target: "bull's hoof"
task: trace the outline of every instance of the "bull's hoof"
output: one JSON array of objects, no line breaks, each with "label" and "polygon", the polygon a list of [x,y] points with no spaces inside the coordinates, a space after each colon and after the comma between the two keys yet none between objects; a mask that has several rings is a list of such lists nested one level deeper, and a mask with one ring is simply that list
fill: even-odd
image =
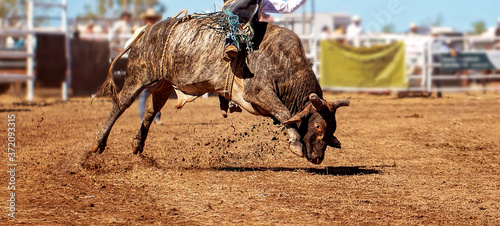
[{"label": "bull's hoof", "polygon": [[222,110],[220,111],[223,117],[226,118],[227,118],[228,114],[227,115],[227,110]]},{"label": "bull's hoof", "polygon": [[132,144],[133,152],[134,155],[141,154],[142,154],[144,147],[143,145],[140,145],[140,141],[134,140]]},{"label": "bull's hoof", "polygon": [[133,153],[134,155],[141,154],[142,154],[143,150],[143,147],[134,146],[133,149]]},{"label": "bull's hoof", "polygon": [[303,148],[303,146],[300,141],[294,141],[296,142],[291,142],[290,147],[292,152],[298,156],[300,157],[304,157]]},{"label": "bull's hoof", "polygon": [[92,148],[92,152],[100,154],[102,154],[105,148],[105,145],[93,145]]}]

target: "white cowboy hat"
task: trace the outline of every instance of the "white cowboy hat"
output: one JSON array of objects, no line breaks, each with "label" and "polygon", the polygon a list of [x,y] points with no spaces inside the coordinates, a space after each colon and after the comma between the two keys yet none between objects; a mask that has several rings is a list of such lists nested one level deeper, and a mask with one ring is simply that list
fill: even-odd
[{"label": "white cowboy hat", "polygon": [[413,29],[413,28],[417,28],[417,25],[413,22],[409,24],[409,27]]},{"label": "white cowboy hat", "polygon": [[142,20],[147,19],[153,19],[160,20],[162,17],[162,15],[157,13],[153,8],[149,8],[148,10],[147,8],[147,11],[141,14],[140,17]]},{"label": "white cowboy hat", "polygon": [[361,17],[360,19],[359,15],[354,15],[351,20],[355,22],[357,22],[361,21]]}]

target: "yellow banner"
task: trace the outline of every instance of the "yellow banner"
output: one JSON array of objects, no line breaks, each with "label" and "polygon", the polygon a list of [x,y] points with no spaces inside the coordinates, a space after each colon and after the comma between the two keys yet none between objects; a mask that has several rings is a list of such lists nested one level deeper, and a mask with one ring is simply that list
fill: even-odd
[{"label": "yellow banner", "polygon": [[403,42],[397,42],[392,44],[386,45],[373,46],[368,48],[358,48],[341,44],[333,41],[325,40],[321,42],[321,47],[320,62],[321,60],[320,72],[321,76],[320,83],[324,88],[340,87],[361,88],[408,88],[408,81],[406,73],[405,56],[405,46]]}]

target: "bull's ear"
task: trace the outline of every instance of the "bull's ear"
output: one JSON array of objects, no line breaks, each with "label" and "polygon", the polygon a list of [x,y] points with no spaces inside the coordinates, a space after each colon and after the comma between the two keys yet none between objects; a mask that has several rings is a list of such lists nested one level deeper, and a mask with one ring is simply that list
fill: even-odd
[{"label": "bull's ear", "polygon": [[321,99],[317,94],[313,93],[309,95],[309,99],[310,101],[313,105],[316,110],[319,111],[323,110],[326,106],[327,108],[327,103],[326,101]]},{"label": "bull's ear", "polygon": [[333,136],[331,136],[326,139],[327,145],[335,148],[341,149],[341,144],[336,137],[332,135]]},{"label": "bull's ear", "polygon": [[350,101],[346,99],[339,99],[341,100],[336,100],[332,102],[333,105],[336,109],[343,106],[348,106],[350,105]]},{"label": "bull's ear", "polygon": [[301,112],[297,114],[285,122],[283,123],[286,125],[288,125],[301,122],[303,119],[311,115],[313,110],[312,106],[310,105],[307,107]]}]

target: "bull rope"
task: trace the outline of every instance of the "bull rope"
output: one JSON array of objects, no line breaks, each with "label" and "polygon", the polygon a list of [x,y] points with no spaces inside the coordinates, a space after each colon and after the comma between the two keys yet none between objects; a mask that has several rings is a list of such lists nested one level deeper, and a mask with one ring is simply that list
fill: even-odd
[{"label": "bull rope", "polygon": [[184,14],[184,16],[176,21],[175,23],[170,30],[166,40],[165,43],[162,54],[162,57],[160,65],[160,75],[163,77],[164,64],[166,53],[167,46],[168,44],[173,31],[180,22],[184,22],[190,19],[190,16],[188,15],[188,11],[184,9],[184,10],[179,11],[173,18],[177,18],[182,14]]},{"label": "bull rope", "polygon": [[231,66],[231,62],[228,62],[228,72],[226,76],[226,81],[225,86],[223,92],[224,98],[226,98],[228,100],[232,100],[232,89],[233,87],[235,74],[233,73],[233,69]]}]

